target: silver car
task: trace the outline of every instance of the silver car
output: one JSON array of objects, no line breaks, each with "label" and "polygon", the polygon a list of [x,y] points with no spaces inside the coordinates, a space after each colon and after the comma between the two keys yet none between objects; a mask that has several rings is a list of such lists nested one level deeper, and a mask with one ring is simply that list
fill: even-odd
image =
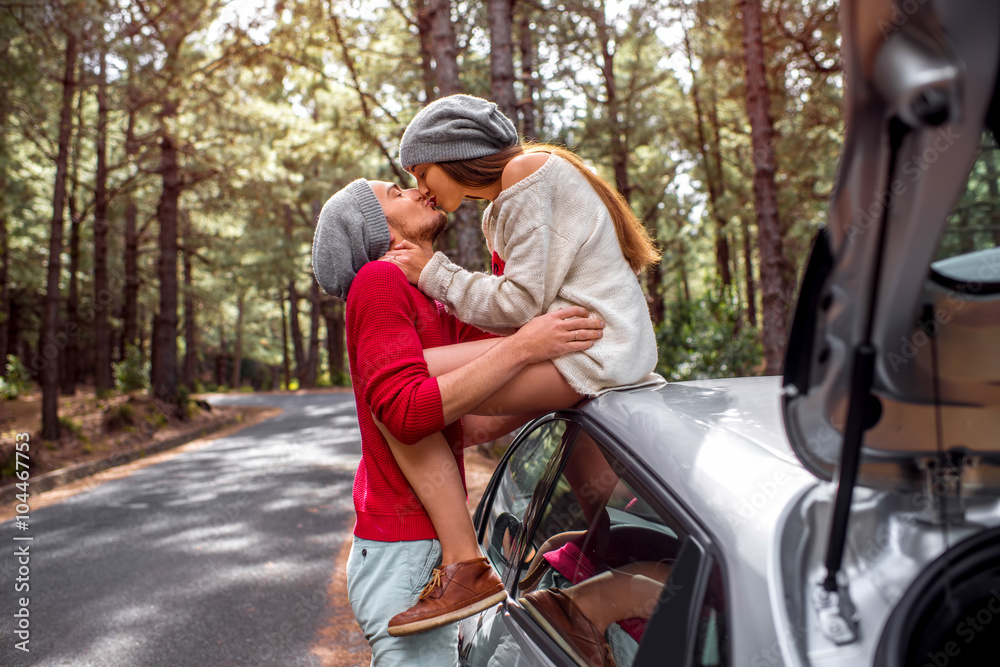
[{"label": "silver car", "polygon": [[496,470],[475,518],[481,544],[508,589],[506,602],[460,624],[460,657],[466,665],[904,665],[940,667],[1000,664],[1000,149],[1000,93],[1000,2],[847,0],[841,3],[847,132],[827,226],[817,238],[801,285],[783,376],[670,384],[658,390],[606,394],[577,408],[542,417],[523,430]]}]

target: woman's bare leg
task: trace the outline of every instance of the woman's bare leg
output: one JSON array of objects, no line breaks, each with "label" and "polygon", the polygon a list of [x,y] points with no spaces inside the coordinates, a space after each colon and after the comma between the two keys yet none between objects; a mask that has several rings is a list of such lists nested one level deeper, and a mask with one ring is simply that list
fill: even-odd
[{"label": "woman's bare leg", "polygon": [[376,421],[378,427],[384,436],[397,463],[421,502],[435,528],[442,548],[442,566],[481,557],[473,524],[467,508],[466,496],[455,457],[443,434],[437,433],[428,437],[413,445],[406,445],[396,440],[382,424]]},{"label": "woman's bare leg", "polygon": [[596,516],[606,505],[619,480],[619,476],[612,469],[592,438],[585,432],[581,430],[573,447],[573,451],[564,468],[564,473],[580,505],[589,525],[593,525]]},{"label": "woman's bare leg", "polygon": [[[511,415],[531,412],[555,410],[570,407],[585,398],[570,387],[551,361],[547,361],[528,366],[489,398],[469,413],[481,415]],[[481,355],[497,343],[497,338],[425,349],[424,354],[430,374],[436,377],[462,366]]]},{"label": "woman's bare leg", "polygon": [[563,590],[603,635],[610,625],[627,618],[635,617],[648,619],[655,609],[672,567],[664,563],[636,562],[618,569],[604,572]]}]

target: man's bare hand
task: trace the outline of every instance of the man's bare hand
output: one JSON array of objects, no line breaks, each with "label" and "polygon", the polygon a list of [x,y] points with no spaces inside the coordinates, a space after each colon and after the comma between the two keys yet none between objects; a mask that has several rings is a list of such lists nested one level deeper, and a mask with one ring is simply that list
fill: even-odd
[{"label": "man's bare hand", "polygon": [[405,240],[397,244],[380,258],[380,261],[386,261],[396,264],[405,274],[408,282],[417,287],[420,274],[434,253]]},{"label": "man's bare hand", "polygon": [[524,347],[529,363],[535,363],[552,359],[567,353],[589,349],[603,335],[604,321],[598,318],[590,317],[588,311],[581,307],[569,307],[556,310],[534,318],[522,327],[513,335]]}]

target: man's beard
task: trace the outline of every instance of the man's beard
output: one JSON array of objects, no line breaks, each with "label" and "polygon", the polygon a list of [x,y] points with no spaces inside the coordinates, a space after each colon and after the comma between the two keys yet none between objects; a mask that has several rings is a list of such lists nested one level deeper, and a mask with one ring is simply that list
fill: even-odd
[{"label": "man's beard", "polygon": [[441,234],[448,226],[448,219],[446,214],[440,211],[436,211],[437,217],[433,225],[428,225],[421,228],[413,229],[411,225],[407,224],[399,224],[394,221],[393,226],[404,231],[406,239],[416,244],[425,242],[434,243]]}]

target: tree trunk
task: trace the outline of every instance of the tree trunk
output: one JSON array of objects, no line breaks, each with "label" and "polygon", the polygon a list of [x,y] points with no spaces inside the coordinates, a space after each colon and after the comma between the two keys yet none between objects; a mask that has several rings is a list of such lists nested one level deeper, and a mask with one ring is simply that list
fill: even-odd
[{"label": "tree trunk", "polygon": [[22,319],[21,314],[22,308],[19,303],[18,298],[23,288],[10,290],[9,306],[8,343],[8,354],[12,354],[19,357],[23,362],[27,363],[32,357],[26,348],[26,344],[21,335],[22,328],[21,321]]},{"label": "tree trunk", "polygon": [[327,344],[329,364],[329,371],[331,382],[336,382],[338,378],[343,377],[345,370],[345,335],[344,308],[340,301],[330,299],[328,306],[323,312],[327,330]]},{"label": "tree trunk", "polygon": [[665,315],[665,307],[663,298],[661,294],[662,270],[660,263],[656,263],[646,268],[646,274],[647,300],[651,320],[655,325],[659,325],[664,321]]},{"label": "tree trunk", "polygon": [[416,0],[416,23],[418,31],[422,78],[424,89],[425,103],[435,99],[435,78],[431,38],[431,21],[432,13],[428,6],[428,0]]},{"label": "tree trunk", "polygon": [[765,375],[781,374],[787,333],[788,310],[787,261],[784,256],[782,232],[777,204],[775,179],[776,165],[773,147],[773,127],[768,108],[769,102],[761,27],[761,0],[741,0],[744,51],[747,76],[746,87],[747,111],[751,129],[754,170],[754,190],[761,264],[761,282],[763,313],[763,343],[765,358]]},{"label": "tree trunk", "polygon": [[677,220],[677,233],[676,237],[677,251],[677,259],[676,263],[683,301],[686,303],[691,301],[690,285],[687,269],[687,260],[688,250],[685,242],[683,229],[686,223],[685,216],[682,211]]},{"label": "tree trunk", "polygon": [[241,375],[243,328],[244,315],[245,293],[239,292],[237,299],[237,319],[235,331],[235,336],[232,373],[231,378],[231,385],[233,389],[239,389],[242,380]]},{"label": "tree trunk", "polygon": [[435,63],[435,76],[439,94],[442,97],[463,92],[460,83],[457,59],[457,43],[451,16],[451,0],[427,0],[427,6],[431,15],[430,25],[432,50]]},{"label": "tree trunk", "polygon": [[226,376],[226,361],[228,356],[227,352],[226,331],[226,327],[224,323],[220,323],[219,328],[219,346],[218,351],[215,357],[215,383],[220,387],[225,386],[228,380]]},{"label": "tree trunk", "polygon": [[80,94],[74,96],[76,101],[75,120],[76,131],[72,138],[67,169],[67,177],[68,181],[66,199],[70,224],[69,241],[65,249],[69,254],[68,287],[64,316],[61,323],[59,369],[60,394],[64,396],[74,396],[76,389],[76,384],[80,362],[78,353],[79,301],[80,229],[82,222],[78,209],[79,166],[84,122],[83,113],[84,95]]},{"label": "tree trunk", "polygon": [[[125,282],[123,312],[122,345],[119,352],[121,359],[126,358],[128,347],[139,347],[140,357],[142,353],[142,342],[140,338],[138,306],[138,291],[140,286],[138,271],[138,249],[139,235],[137,225],[137,206],[131,192],[126,194],[125,215],[124,258]],[[132,101],[135,97],[134,86],[135,78],[133,61],[130,57],[127,63],[127,75],[125,92],[128,110],[128,118],[126,126],[125,147],[126,156],[130,159],[136,154],[137,142],[134,135],[135,127],[136,110]]]},{"label": "tree trunk", "polygon": [[487,265],[484,256],[484,241],[481,231],[481,225],[478,218],[478,210],[472,202],[466,201],[451,215],[451,228],[454,234],[456,249],[452,258],[457,264],[470,271],[483,271]]},{"label": "tree trunk", "polygon": [[[126,204],[125,221],[124,257],[125,277],[125,295],[123,313],[123,347],[135,346],[140,345],[138,321],[138,292],[139,286],[138,259],[137,207],[130,195]],[[122,358],[126,357],[126,350],[122,349]]]},{"label": "tree trunk", "polygon": [[320,293],[318,283],[313,279],[310,292],[310,335],[305,377],[303,384],[304,388],[314,388],[317,384],[320,344],[320,323],[321,319],[320,304]]},{"label": "tree trunk", "polygon": [[106,47],[102,44],[99,60],[100,71],[97,91],[98,109],[96,149],[94,240],[94,329],[96,358],[94,375],[95,387],[98,392],[108,391],[113,388],[111,361],[111,339],[107,308],[113,301],[108,287],[107,248],[108,214],[106,147],[107,141],[108,102],[107,97]]},{"label": "tree trunk", "polygon": [[299,382],[300,387],[304,385],[306,369],[306,356],[301,328],[299,323],[298,302],[299,297],[293,280],[289,280],[289,294],[290,306],[289,310],[290,328],[290,332],[292,339],[296,369],[295,375]]},{"label": "tree trunk", "polygon": [[[309,299],[310,303],[310,331],[309,348],[305,376],[303,384],[304,388],[313,388],[317,386],[320,350],[320,325],[322,317],[321,308],[321,298],[320,289],[317,281],[314,278],[311,282]],[[321,209],[321,202],[315,198],[312,202],[312,221],[318,221]],[[318,179],[318,172],[314,175]]]},{"label": "tree trunk", "polygon": [[728,240],[726,234],[726,220],[720,210],[720,201],[724,187],[721,170],[716,173],[711,153],[719,151],[717,136],[713,142],[706,136],[705,123],[698,78],[699,74],[695,67],[687,27],[682,21],[685,48],[689,74],[692,80],[691,95],[695,113],[696,126],[699,148],[708,195],[709,210],[716,224],[715,238],[716,271],[723,288],[732,284],[732,276],[730,269],[730,254]]},{"label": "tree trunk", "polygon": [[[10,335],[11,302],[9,282],[9,265],[10,259],[8,229],[7,186],[8,145],[7,140],[7,120],[9,116],[8,86],[0,86],[0,378],[6,377],[6,358],[9,350],[14,349],[8,346]],[[6,58],[10,42],[5,40],[0,58]]]},{"label": "tree trunk", "polygon": [[757,327],[756,300],[756,289],[754,275],[754,269],[752,252],[751,229],[745,218],[741,217],[741,227],[743,242],[743,255],[746,275],[745,276],[747,307],[747,322],[752,327]]},{"label": "tree trunk", "polygon": [[[144,306],[138,306],[138,318],[136,330],[137,332],[137,341],[136,346],[138,349],[140,358],[144,360],[146,359],[145,353],[146,341],[146,330],[144,326],[144,321],[146,317],[146,311]],[[152,356],[152,343],[150,343],[150,359]],[[151,319],[155,320],[155,316]]]},{"label": "tree trunk", "polygon": [[70,230],[69,253],[70,264],[69,271],[69,284],[64,329],[66,336],[61,352],[60,393],[64,396],[75,396],[78,368],[78,349],[77,338],[79,327],[79,292],[80,232],[81,220],[76,208],[76,198],[72,193],[68,198],[69,213],[71,224]]},{"label": "tree trunk", "polygon": [[514,88],[514,73],[512,39],[512,31],[514,0],[488,0],[488,19],[490,38],[491,89],[492,101],[496,103],[504,114],[513,120],[517,117],[517,105]]},{"label": "tree trunk", "polygon": [[288,326],[284,300],[283,296],[279,291],[279,302],[281,310],[281,322],[282,330],[281,334],[283,367],[284,381],[285,389],[289,390],[291,377],[288,344]]},{"label": "tree trunk", "polygon": [[171,134],[169,119],[176,118],[178,105],[172,101],[165,101],[163,111],[164,122],[161,128],[161,156],[160,169],[163,187],[157,211],[157,218],[160,226],[159,241],[160,254],[158,267],[159,287],[159,308],[154,327],[154,356],[152,362],[153,394],[162,401],[175,402],[177,389],[176,342],[178,319],[178,203],[182,188],[177,147]]},{"label": "tree trunk", "polygon": [[218,387],[223,387],[226,383],[225,371],[226,369],[226,355],[222,350],[215,355],[215,382]]},{"label": "tree trunk", "polygon": [[602,1],[592,15],[601,46],[601,61],[600,65],[605,86],[609,139],[614,175],[617,187],[626,200],[630,200],[631,185],[629,181],[627,164],[629,147],[624,128],[622,127],[620,101],[617,94],[617,84],[614,68],[614,53],[612,49],[613,35],[605,20],[604,5]]},{"label": "tree trunk", "polygon": [[59,314],[61,257],[63,241],[63,221],[66,193],[66,179],[70,138],[72,130],[72,104],[76,86],[75,73],[77,58],[77,36],[68,32],[66,37],[65,60],[58,140],[58,149],[53,199],[53,212],[49,251],[49,258],[43,329],[39,350],[42,355],[42,424],[41,439],[46,440],[59,440],[60,428],[58,420],[58,360],[59,350],[62,345],[57,337]]},{"label": "tree trunk", "polygon": [[530,7],[524,7],[521,13],[519,24],[519,47],[521,63],[521,83],[523,90],[523,97],[517,104],[521,122],[521,131],[526,140],[532,141],[538,139],[538,131],[536,127],[535,91],[537,87],[535,73],[535,49],[531,24],[531,17],[532,13]]},{"label": "tree trunk", "polygon": [[[6,360],[9,348],[8,347],[10,328],[9,324],[11,315],[10,300],[10,291],[8,282],[9,248],[6,208],[5,203],[0,195],[0,378],[6,377]],[[3,168],[0,166],[0,193],[4,191],[6,185]]]},{"label": "tree trunk", "polygon": [[[429,27],[432,52],[435,63],[435,77],[439,96],[446,96],[463,92],[459,76],[456,39],[451,17],[451,0],[427,0],[427,5],[430,15]],[[452,259],[461,266],[469,270],[476,271],[485,268],[482,249],[483,243],[480,235],[477,210],[471,203],[465,202],[451,215],[451,232],[454,236],[456,251]]]},{"label": "tree trunk", "polygon": [[188,389],[193,391],[196,383],[197,375],[197,334],[195,314],[195,305],[192,270],[191,254],[186,248],[182,248],[182,254],[184,289],[184,320],[185,342],[185,354],[183,372],[183,383]]}]

